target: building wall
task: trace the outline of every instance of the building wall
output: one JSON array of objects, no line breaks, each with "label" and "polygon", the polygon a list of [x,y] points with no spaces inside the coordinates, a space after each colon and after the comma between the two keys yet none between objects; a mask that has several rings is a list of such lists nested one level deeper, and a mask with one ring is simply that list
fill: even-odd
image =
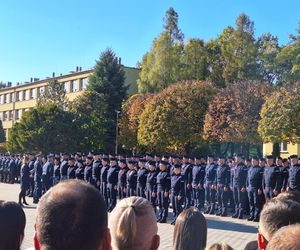
[{"label": "building wall", "polygon": [[[86,87],[88,81],[88,77],[93,73],[93,70],[85,70],[87,71],[73,72],[69,74],[27,83],[21,85],[0,89],[0,118],[2,121],[4,130],[6,134],[6,138],[8,138],[9,131],[15,122],[18,122],[23,114],[30,108],[36,106],[37,101],[37,97],[42,93],[49,82],[55,80],[65,85],[66,95],[69,101],[72,101],[81,94]],[[124,67],[125,75],[125,85],[129,86],[128,95],[133,95],[131,94],[137,93],[137,82],[139,71],[139,69],[134,68]]]},{"label": "building wall", "polygon": [[[283,150],[281,145],[280,155],[282,158],[286,158],[290,156],[291,155],[300,155],[300,146],[299,144],[287,143],[286,148],[286,150]],[[271,155],[273,151],[273,143],[264,143],[263,146],[263,154],[264,156],[269,155]]]}]

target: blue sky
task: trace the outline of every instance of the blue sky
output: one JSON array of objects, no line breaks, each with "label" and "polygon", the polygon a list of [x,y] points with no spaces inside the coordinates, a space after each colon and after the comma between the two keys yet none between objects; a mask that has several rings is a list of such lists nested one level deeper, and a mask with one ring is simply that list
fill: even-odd
[{"label": "blue sky", "polygon": [[201,38],[206,41],[215,38],[227,25],[234,25],[236,17],[244,11],[255,23],[255,36],[268,32],[277,35],[281,44],[287,43],[289,34],[294,34],[300,20],[300,1],[292,0],[281,1],[277,0],[185,0],[172,1],[168,0],[113,0],[107,1],[95,0],[0,0],[0,81],[22,82],[27,81],[32,77],[44,78],[53,72],[57,74],[64,73],[74,70],[76,66],[81,66],[85,69],[93,67],[101,52],[110,46],[122,59],[122,63],[127,66],[134,66],[149,49],[154,38],[162,31],[163,18],[166,11],[171,5],[179,13],[179,25],[186,38]]}]

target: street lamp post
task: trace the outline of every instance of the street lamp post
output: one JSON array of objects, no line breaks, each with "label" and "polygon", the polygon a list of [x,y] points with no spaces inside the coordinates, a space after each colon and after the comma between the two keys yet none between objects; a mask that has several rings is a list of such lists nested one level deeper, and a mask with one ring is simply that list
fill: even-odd
[{"label": "street lamp post", "polygon": [[118,128],[119,116],[120,112],[119,110],[115,110],[116,114],[117,114],[116,125],[116,131],[115,146],[115,155],[119,154],[118,153]]}]

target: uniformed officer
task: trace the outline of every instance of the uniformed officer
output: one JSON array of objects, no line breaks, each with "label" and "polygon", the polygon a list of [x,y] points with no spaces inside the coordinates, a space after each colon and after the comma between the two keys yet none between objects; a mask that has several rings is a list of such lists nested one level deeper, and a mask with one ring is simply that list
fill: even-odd
[{"label": "uniformed officer", "polygon": [[76,167],[75,173],[76,179],[83,180],[84,180],[84,171],[85,167],[84,166],[83,161],[78,159],[76,162],[77,169]]},{"label": "uniformed officer", "polygon": [[43,189],[44,193],[47,192],[48,188],[49,190],[53,182],[52,177],[53,179],[53,163],[54,155],[49,153],[47,157],[45,157],[46,161],[43,166],[42,178],[43,184]]},{"label": "uniformed officer", "polygon": [[245,207],[245,200],[247,199],[246,186],[247,174],[248,170],[246,166],[243,162],[243,157],[240,153],[235,157],[235,161],[236,163],[233,172],[233,193],[236,207],[235,208],[235,212],[233,216],[231,217],[236,218],[243,219],[243,215]]},{"label": "uniformed officer", "polygon": [[85,182],[90,183],[91,185],[92,181],[92,171],[93,157],[91,156],[87,156],[86,158],[84,172],[84,178]]},{"label": "uniformed officer", "polygon": [[164,161],[161,161],[159,167],[160,167],[160,171],[157,176],[157,192],[158,200],[157,198],[159,210],[158,221],[158,222],[162,223],[166,223],[167,221],[168,212],[169,200],[169,194],[171,186],[171,182],[170,175],[167,170],[167,168],[168,162]]},{"label": "uniformed officer", "polygon": [[216,178],[217,188],[217,193],[218,203],[219,209],[217,215],[223,216],[227,216],[227,215],[228,193],[230,185],[231,177],[231,173],[230,168],[226,163],[226,158],[224,157],[220,157],[218,163],[219,164],[217,168]]},{"label": "uniformed officer", "polygon": [[279,168],[280,168],[281,174],[281,186],[280,184],[281,190],[279,191],[284,192],[285,192],[287,188],[288,183],[289,171],[289,165],[287,159],[281,159],[281,157],[278,157],[276,163]]},{"label": "uniformed officer", "polygon": [[171,201],[172,203],[174,220],[170,224],[175,225],[176,220],[179,214],[182,212],[183,208],[182,208],[185,192],[185,184],[184,177],[181,173],[182,169],[181,168],[181,164],[175,164],[174,167],[174,173],[171,177]]},{"label": "uniformed officer", "polygon": [[253,221],[258,222],[259,220],[260,213],[263,205],[262,200],[263,193],[262,182],[263,174],[264,170],[259,166],[259,158],[257,157],[252,157],[252,165],[248,171],[247,178],[247,183],[246,181],[247,186],[248,196],[250,208],[250,216],[247,221]]},{"label": "uniformed officer", "polygon": [[206,209],[204,213],[214,214],[215,212],[216,191],[216,171],[217,167],[214,163],[214,156],[209,154],[206,167],[205,180],[205,189],[206,205],[207,205]]},{"label": "uniformed officer", "polygon": [[100,190],[100,175],[102,164],[101,166],[100,155],[100,151],[96,151],[93,153],[93,157],[92,174],[92,183],[95,187],[96,189]]},{"label": "uniformed officer", "polygon": [[265,197],[266,200],[268,200],[278,195],[280,189],[281,179],[281,175],[279,167],[275,165],[274,161],[274,157],[272,155],[268,155],[270,156],[267,156],[267,165],[264,170],[263,181],[263,185]]},{"label": "uniformed officer", "polygon": [[289,170],[288,187],[288,191],[300,191],[300,166],[298,163],[298,158],[296,155],[292,155],[290,156],[291,162],[291,166]]},{"label": "uniformed officer", "polygon": [[152,205],[154,209],[155,214],[156,212],[156,205],[157,189],[156,176],[157,178],[156,165],[155,161],[148,161],[149,171],[147,175],[146,190],[146,197],[149,202],[151,202]]},{"label": "uniformed officer", "polygon": [[102,167],[100,173],[100,190],[103,197],[108,207],[108,198],[107,181],[107,175],[109,168],[109,159],[107,155],[103,155],[102,160]]},{"label": "uniformed officer", "polygon": [[74,157],[70,157],[68,161],[68,165],[67,178],[70,179],[74,179],[76,178],[76,174],[75,169],[76,171],[75,164],[75,159]]},{"label": "uniformed officer", "polygon": [[61,176],[60,179],[62,180],[66,180],[67,178],[67,177],[68,164],[69,154],[65,152],[63,153],[62,154],[62,159],[60,167]]},{"label": "uniformed officer", "polygon": [[203,209],[204,207],[205,193],[204,188],[205,170],[206,166],[205,159],[204,157],[197,158],[199,157],[195,157],[194,162],[195,160],[192,170],[192,187],[193,193],[192,191],[193,197],[193,203],[195,207],[199,210]]},{"label": "uniformed officer", "polygon": [[34,180],[35,184],[34,191],[33,199],[33,203],[37,204],[42,194],[42,174],[43,170],[42,165],[42,159],[43,155],[41,154],[37,154],[36,156],[36,160],[34,164]]},{"label": "uniformed officer", "polygon": [[110,168],[108,169],[107,176],[108,197],[108,212],[111,212],[114,208],[116,206],[117,196],[117,187],[118,181],[119,167],[117,164],[117,158],[111,158],[110,161]]},{"label": "uniformed officer", "polygon": [[[21,190],[19,194],[19,203],[21,206],[24,204],[27,205],[28,205],[25,198],[26,194],[27,189],[28,190],[30,182],[30,172],[28,164],[29,160],[29,157],[27,156],[25,156],[23,162],[22,167],[21,165],[20,176],[20,182]],[[21,200],[23,200],[23,204],[22,203]]]},{"label": "uniformed officer", "polygon": [[193,167],[189,162],[189,158],[186,156],[185,155],[182,159],[182,175],[184,176],[185,186],[185,193],[184,197],[185,199],[184,204],[184,208],[189,208],[192,204],[192,167]]},{"label": "uniformed officer", "polygon": [[27,154],[29,155],[29,162],[28,164],[30,173],[29,190],[28,195],[29,197],[33,197],[34,185],[34,166],[35,158],[33,154],[31,153]]},{"label": "uniformed officer", "polygon": [[137,175],[136,166],[137,162],[133,160],[129,160],[128,163],[128,167],[129,171],[128,169],[126,177],[127,184],[126,182],[127,192],[127,197],[135,196],[136,189],[137,183]]},{"label": "uniformed officer", "polygon": [[126,160],[125,159],[121,159],[119,162],[120,172],[119,170],[118,177],[118,193],[119,199],[127,198],[126,197],[126,176],[128,169],[126,164]]},{"label": "uniformed officer", "polygon": [[16,172],[17,168],[15,160],[15,156],[13,153],[10,158],[10,160],[8,164],[9,174],[9,182],[13,184],[15,182]]},{"label": "uniformed officer", "polygon": [[146,160],[141,158],[140,157],[138,164],[139,168],[137,172],[137,196],[146,198],[146,196],[145,191],[146,193],[146,186],[148,170],[145,167]]},{"label": "uniformed officer", "polygon": [[53,174],[53,185],[55,185],[59,183],[60,179],[60,157],[56,156],[54,159]]}]

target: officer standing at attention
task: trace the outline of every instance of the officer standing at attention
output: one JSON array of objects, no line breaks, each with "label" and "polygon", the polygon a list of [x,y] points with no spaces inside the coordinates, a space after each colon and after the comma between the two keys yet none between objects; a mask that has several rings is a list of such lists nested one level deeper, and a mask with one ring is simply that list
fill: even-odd
[{"label": "officer standing at attention", "polygon": [[29,191],[29,195],[27,196],[32,197],[33,197],[34,185],[34,165],[35,159],[33,154],[31,153],[29,153],[29,163],[28,163],[30,174],[30,179],[29,183],[30,183]]},{"label": "officer standing at attention", "polygon": [[53,175],[53,186],[57,184],[58,184],[58,183],[60,180],[60,157],[55,157],[54,160]]},{"label": "officer standing at attention", "polygon": [[137,172],[137,196],[145,198],[146,196],[145,194],[146,190],[146,186],[148,171],[145,167],[146,160],[145,160],[141,158],[138,163],[139,167],[138,171]]},{"label": "officer standing at attention", "polygon": [[227,212],[228,196],[231,178],[231,173],[230,168],[226,163],[226,158],[224,157],[220,157],[219,160],[219,166],[218,166],[216,175],[217,191],[218,203],[219,209],[217,215],[222,216],[227,216]]},{"label": "officer standing at attention", "polygon": [[258,222],[259,220],[260,213],[263,205],[262,200],[263,193],[262,188],[262,182],[263,174],[264,170],[259,166],[259,158],[257,157],[252,157],[252,165],[248,171],[247,178],[247,186],[248,196],[250,208],[250,216],[247,221],[253,221]]},{"label": "officer standing at attention", "polygon": [[101,152],[97,151],[95,153],[94,151],[93,157],[92,174],[92,183],[96,189],[100,190],[100,176],[101,168],[100,153]]},{"label": "officer standing at attention", "polygon": [[75,173],[76,179],[83,180],[84,180],[84,170],[85,168],[83,164],[83,161],[78,159],[76,162],[76,165],[77,169],[76,167]]},{"label": "officer standing at attention", "polygon": [[[25,156],[23,160],[23,163],[21,167],[20,174],[20,182],[21,190],[19,194],[19,205],[23,206],[24,203],[26,205],[28,205],[25,198],[26,196],[26,191],[28,190],[30,182],[30,172],[28,164],[29,160],[29,157],[27,156]],[[23,204],[22,203],[21,200],[23,200]]]},{"label": "officer standing at attention", "polygon": [[43,182],[43,189],[44,193],[48,191],[46,190],[49,190],[52,185],[51,185],[53,182],[52,177],[53,179],[53,160],[54,156],[53,154],[49,154],[46,159],[48,160],[44,163],[43,168],[42,178]]},{"label": "officer standing at attention", "polygon": [[182,211],[183,209],[182,207],[184,198],[185,190],[185,184],[183,175],[181,173],[181,165],[179,164],[175,164],[174,167],[174,173],[171,177],[171,201],[172,203],[174,220],[171,223],[171,225],[175,225],[176,220],[178,216]]},{"label": "officer standing at attention", "polygon": [[126,164],[126,160],[125,159],[121,159],[119,162],[119,165],[120,169],[118,175],[118,193],[119,199],[127,198],[126,197],[126,176],[128,169]]},{"label": "officer standing at attention", "polygon": [[108,156],[104,155],[102,159],[102,167],[100,173],[100,182],[101,182],[100,186],[100,190],[103,197],[108,207],[108,198],[107,181],[107,175],[109,168],[109,160]]},{"label": "officer standing at attention", "polygon": [[108,212],[111,212],[114,208],[116,206],[117,198],[117,187],[118,181],[119,167],[117,164],[117,158],[111,158],[110,161],[110,168],[108,169],[107,176],[108,197]]},{"label": "officer standing at attention", "polygon": [[92,182],[92,165],[93,157],[91,156],[87,156],[86,159],[86,165],[84,171],[84,179],[86,182],[91,184]]},{"label": "officer standing at attention", "polygon": [[127,185],[126,183],[127,189],[127,197],[135,196],[136,189],[137,183],[137,172],[135,168],[136,163],[137,162],[133,160],[129,160],[128,163],[128,169],[126,177]]},{"label": "officer standing at attention", "polygon": [[246,166],[243,162],[243,157],[240,153],[235,158],[236,165],[235,166],[233,172],[233,194],[235,202],[236,207],[235,209],[235,213],[232,217],[232,218],[236,218],[243,219],[243,215],[245,207],[245,203],[247,198],[246,186],[247,174],[248,170]]},{"label": "officer standing at attention", "polygon": [[192,166],[188,161],[188,157],[186,156],[185,155],[182,159],[182,175],[184,176],[185,186],[185,197],[184,208],[189,208],[192,204]]},{"label": "officer standing at attention", "polygon": [[160,167],[160,171],[157,176],[157,192],[158,200],[157,198],[159,209],[159,213],[158,222],[162,223],[166,223],[167,221],[169,202],[169,194],[171,186],[171,180],[170,175],[167,170],[168,162],[164,161],[161,161],[159,167]]},{"label": "officer standing at attention", "polygon": [[62,154],[62,160],[60,168],[61,176],[60,180],[61,179],[62,180],[66,180],[67,178],[67,174],[68,164],[69,154],[65,152],[63,153]]},{"label": "officer standing at attention", "polygon": [[205,212],[203,213],[215,214],[215,210],[216,192],[216,171],[217,167],[214,163],[214,156],[209,154],[206,167],[205,182],[205,194],[207,206]]},{"label": "officer standing at attention", "polygon": [[76,178],[75,165],[75,159],[74,157],[70,157],[68,161],[68,165],[67,178],[70,179],[74,179]]},{"label": "officer standing at attention", "polygon": [[35,185],[34,189],[33,202],[35,204],[37,204],[39,200],[42,195],[42,174],[43,170],[42,165],[42,154],[37,154],[36,156],[36,160],[34,164],[34,181]]},{"label": "officer standing at attention", "polygon": [[195,207],[199,210],[203,209],[204,207],[205,193],[204,188],[205,170],[206,166],[204,157],[195,157],[194,162],[195,160],[192,170],[192,186],[193,202]]},{"label": "officer standing at attention", "polygon": [[300,166],[298,163],[298,158],[296,155],[292,155],[291,157],[290,155],[291,162],[291,166],[289,170],[288,187],[288,191],[300,191]]},{"label": "officer standing at attention", "polygon": [[281,159],[281,157],[278,157],[276,163],[279,168],[280,168],[281,174],[281,186],[280,184],[281,190],[279,191],[284,192],[285,192],[287,188],[288,183],[289,171],[289,166],[287,160],[288,159]]},{"label": "officer standing at attention", "polygon": [[157,188],[156,178],[157,176],[156,165],[155,161],[149,161],[148,163],[149,171],[147,175],[146,190],[146,197],[149,202],[151,202],[152,205],[154,209],[155,214],[156,212],[156,206]]},{"label": "officer standing at attention", "polygon": [[267,156],[267,165],[264,170],[263,183],[264,192],[266,201],[269,200],[279,194],[279,190],[281,189],[281,175],[279,167],[275,165],[274,161],[274,157],[272,155],[268,155],[270,156]]}]

